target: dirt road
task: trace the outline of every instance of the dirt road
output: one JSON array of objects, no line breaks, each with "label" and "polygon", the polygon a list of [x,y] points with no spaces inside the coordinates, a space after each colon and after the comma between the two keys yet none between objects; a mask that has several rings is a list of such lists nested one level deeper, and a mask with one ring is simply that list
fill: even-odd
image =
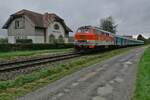
[{"label": "dirt road", "polygon": [[139,48],[131,51],[125,54],[120,55],[107,60],[103,62],[89,67],[81,70],[73,74],[46,86],[32,93],[30,93],[24,96],[25,97],[18,98],[18,100],[130,100],[132,96],[134,88],[135,80],[136,78],[137,64],[141,55],[143,54],[144,48]]}]

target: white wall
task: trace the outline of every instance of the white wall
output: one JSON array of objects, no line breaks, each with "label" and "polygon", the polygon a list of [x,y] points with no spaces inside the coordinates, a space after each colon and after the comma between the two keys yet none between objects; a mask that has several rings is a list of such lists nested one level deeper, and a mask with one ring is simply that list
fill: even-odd
[{"label": "white wall", "polygon": [[69,42],[69,38],[64,38],[64,42],[67,43]]},{"label": "white wall", "polygon": [[[47,38],[46,36],[47,40],[46,38],[47,41],[45,42],[49,43],[49,37],[52,33],[54,35],[57,40],[58,38],[61,34],[64,38],[65,31],[64,28],[61,23],[57,22],[54,22],[50,24],[47,30]],[[59,26],[59,30],[55,30],[54,27],[55,24],[58,24]]]},{"label": "white wall", "polygon": [[13,43],[17,43],[16,42],[15,36],[8,36],[8,43],[15,44]]},{"label": "white wall", "polygon": [[[28,39],[32,39],[33,43],[44,43],[44,30],[42,29],[35,29],[35,26],[33,22],[26,16],[22,17],[24,18],[21,18],[13,20],[8,29],[8,37],[9,37],[8,39],[9,43],[15,43],[16,41],[15,39],[18,37],[24,37]],[[54,23],[50,23],[46,33],[46,43],[49,43],[49,37],[52,33],[54,35],[57,40],[60,35],[63,36],[66,43],[68,42],[68,38],[65,38],[65,30],[63,26],[60,22],[52,22]],[[24,28],[22,29],[15,29],[15,20],[23,20]],[[59,30],[54,29],[54,25],[57,24],[59,26]]]},{"label": "white wall", "polygon": [[35,43],[44,43],[44,36],[27,36],[27,39],[32,39],[32,42]]},{"label": "white wall", "polygon": [[[44,43],[44,29],[38,29],[36,28],[35,30],[35,26],[33,22],[26,16],[23,17],[14,19],[11,23],[9,27],[8,28],[8,42],[11,43],[16,43],[16,40],[19,36],[20,38],[21,39],[32,39],[33,43]],[[24,24],[24,28],[20,29],[16,29],[15,26],[15,22],[16,20],[20,20],[24,23],[21,24]],[[26,38],[23,38],[24,37]]]},{"label": "white wall", "polygon": [[[24,16],[24,17],[14,19],[11,23],[8,28],[8,36],[26,36],[30,35],[31,36],[35,34],[35,27],[33,23],[28,17]],[[22,24],[25,24],[22,26],[25,26],[21,29],[16,29],[15,26],[15,21],[18,20],[22,22]]]}]

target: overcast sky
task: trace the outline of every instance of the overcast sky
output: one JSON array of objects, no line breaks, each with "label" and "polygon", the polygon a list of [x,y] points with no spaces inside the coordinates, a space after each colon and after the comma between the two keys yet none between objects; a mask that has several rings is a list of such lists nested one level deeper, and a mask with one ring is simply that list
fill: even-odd
[{"label": "overcast sky", "polygon": [[[49,12],[50,13],[55,13],[64,19],[67,25],[74,31],[79,27],[83,25],[92,25],[96,26],[99,25],[101,19],[105,17],[112,16],[115,20],[116,24],[118,24],[118,29],[117,29],[119,34],[131,35],[135,35],[141,33],[143,33],[146,37],[150,37],[150,0],[0,0],[0,27],[4,26],[3,25],[9,17],[9,15],[10,15],[20,10],[25,9],[35,11],[41,13]],[[7,36],[6,32],[4,29],[0,29],[0,36]]]}]

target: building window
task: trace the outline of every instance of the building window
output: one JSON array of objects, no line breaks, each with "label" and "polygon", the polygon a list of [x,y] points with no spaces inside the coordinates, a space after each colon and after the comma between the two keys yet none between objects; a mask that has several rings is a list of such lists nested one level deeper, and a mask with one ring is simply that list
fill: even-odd
[{"label": "building window", "polygon": [[23,17],[18,19],[15,21],[15,29],[23,29],[25,25],[25,19]]},{"label": "building window", "polygon": [[64,34],[65,39],[66,38],[69,38],[69,33],[68,32]]},{"label": "building window", "polygon": [[53,43],[52,44],[56,42],[55,36],[51,34],[49,37],[49,43]]},{"label": "building window", "polygon": [[15,28],[18,29],[19,29],[20,24],[19,26],[19,20],[16,20],[15,23]]},{"label": "building window", "polygon": [[61,34],[58,38],[58,42],[60,43],[64,43],[64,39],[62,35]]},{"label": "building window", "polygon": [[16,39],[27,39],[27,36],[23,36],[19,35],[21,36],[16,36]]},{"label": "building window", "polygon": [[60,28],[58,24],[55,24],[54,27],[55,30],[59,30]]},{"label": "building window", "polygon": [[18,36],[14,37],[17,39],[20,39],[20,37]]}]

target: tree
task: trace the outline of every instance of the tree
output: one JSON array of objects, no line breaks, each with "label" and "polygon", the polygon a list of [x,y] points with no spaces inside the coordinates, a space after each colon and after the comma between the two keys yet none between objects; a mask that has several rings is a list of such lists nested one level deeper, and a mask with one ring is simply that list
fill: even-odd
[{"label": "tree", "polygon": [[146,41],[146,40],[140,33],[137,38],[137,40],[139,40]]},{"label": "tree", "polygon": [[141,40],[144,41],[145,44],[149,44],[150,42],[150,38],[148,39],[147,40],[144,36],[143,37],[140,33],[137,38],[137,40]]},{"label": "tree", "polygon": [[8,39],[6,38],[0,38],[0,44],[7,44],[8,43]]},{"label": "tree", "polygon": [[115,25],[113,18],[110,16],[101,20],[101,25],[100,26],[103,30],[116,34],[116,31],[117,25]]}]

